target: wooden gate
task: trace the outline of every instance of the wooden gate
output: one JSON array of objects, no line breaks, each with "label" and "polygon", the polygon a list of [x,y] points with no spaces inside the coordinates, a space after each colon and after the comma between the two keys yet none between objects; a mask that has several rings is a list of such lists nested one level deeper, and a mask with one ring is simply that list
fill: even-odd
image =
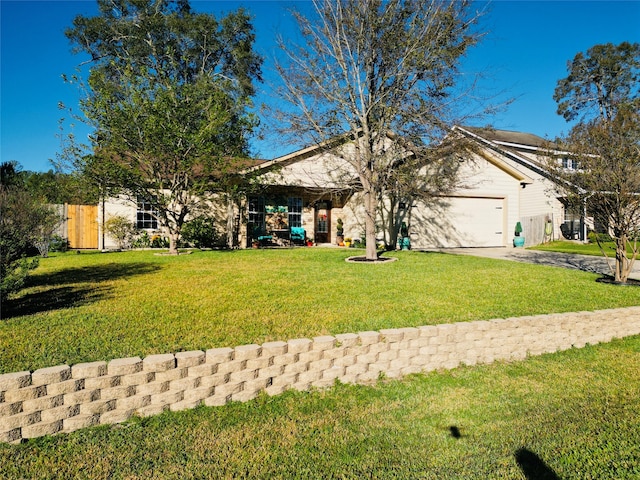
[{"label": "wooden gate", "polygon": [[76,249],[98,249],[98,207],[95,205],[67,205],[67,235],[69,243],[69,248]]}]

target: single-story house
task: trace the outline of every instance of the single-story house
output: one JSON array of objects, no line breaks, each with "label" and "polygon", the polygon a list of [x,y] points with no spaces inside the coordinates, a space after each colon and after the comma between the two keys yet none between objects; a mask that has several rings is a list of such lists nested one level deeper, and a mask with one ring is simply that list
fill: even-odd
[{"label": "single-story house", "polygon": [[[567,209],[555,191],[553,180],[543,167],[542,156],[547,140],[532,134],[484,128],[454,127],[455,131],[476,143],[479,147],[460,162],[461,187],[451,194],[423,201],[419,199],[399,207],[405,209],[412,249],[463,247],[512,247],[516,223],[521,222],[526,245],[535,245],[547,240],[564,238],[583,238],[584,230],[580,215]],[[324,147],[311,146],[271,160],[259,162],[253,167],[261,178],[261,193],[248,196],[231,215],[227,205],[212,203],[211,208],[223,229],[228,225],[239,225],[238,242],[241,248],[249,247],[258,237],[272,244],[288,244],[293,230],[295,234],[304,230],[304,236],[318,244],[336,243],[338,219],[342,220],[344,237],[364,238],[364,217],[357,182],[345,181],[349,175],[343,161]],[[116,214],[129,216],[141,230],[161,234],[150,204],[141,199],[135,204],[119,199],[108,199],[98,210],[98,226],[102,225],[102,219]],[[100,232],[99,248],[113,248],[116,242]]]}]

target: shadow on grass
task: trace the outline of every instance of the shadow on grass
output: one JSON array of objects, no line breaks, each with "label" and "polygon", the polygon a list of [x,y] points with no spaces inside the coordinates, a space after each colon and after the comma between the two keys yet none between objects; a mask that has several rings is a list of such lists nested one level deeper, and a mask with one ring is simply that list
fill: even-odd
[{"label": "shadow on grass", "polygon": [[525,448],[521,448],[515,452],[515,459],[527,480],[560,480],[556,473],[535,453]]},{"label": "shadow on grass", "polygon": [[28,277],[26,287],[38,287],[40,291],[25,294],[17,298],[3,302],[1,319],[5,319],[60,309],[75,307],[94,302],[112,296],[112,287],[100,284],[104,282],[151,273],[160,270],[160,266],[143,263],[124,264],[113,263],[105,265],[67,269],[48,275],[35,275]]},{"label": "shadow on grass", "polygon": [[33,275],[28,278],[28,287],[51,286],[59,286],[82,283],[97,283],[115,280],[128,277],[152,273],[161,269],[159,266],[140,262],[138,263],[112,263],[96,266],[91,266],[65,269],[48,275]]},{"label": "shadow on grass", "polygon": [[2,309],[2,318],[7,319],[19,316],[28,315],[66,308],[76,307],[85,304],[94,302],[109,296],[112,289],[108,287],[100,286],[90,288],[65,286],[35,293],[26,294],[16,299],[10,300],[3,304]]}]

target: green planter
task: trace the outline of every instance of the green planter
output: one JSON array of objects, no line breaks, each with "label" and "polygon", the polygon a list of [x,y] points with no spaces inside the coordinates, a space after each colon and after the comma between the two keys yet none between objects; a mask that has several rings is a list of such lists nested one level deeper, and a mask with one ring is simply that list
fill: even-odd
[{"label": "green planter", "polygon": [[513,243],[514,247],[523,247],[525,242],[525,238],[521,236],[516,236],[515,238],[514,236]]}]

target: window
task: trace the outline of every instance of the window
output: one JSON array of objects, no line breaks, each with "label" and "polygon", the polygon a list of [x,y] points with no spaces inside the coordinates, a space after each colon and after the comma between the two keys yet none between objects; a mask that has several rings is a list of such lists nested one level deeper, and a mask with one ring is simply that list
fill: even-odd
[{"label": "window", "polygon": [[578,161],[567,157],[563,157],[562,160],[562,165],[564,169],[571,170],[577,170],[578,168]]},{"label": "window", "polygon": [[265,203],[263,197],[249,197],[249,212],[248,223],[250,228],[248,233],[254,238],[264,233],[265,225]]},{"label": "window", "polygon": [[138,197],[137,202],[137,220],[136,225],[138,229],[158,229],[157,214],[157,210],[153,207],[152,203],[142,197]]},{"label": "window", "polygon": [[288,219],[289,227],[302,227],[302,199],[297,197],[288,197]]}]

